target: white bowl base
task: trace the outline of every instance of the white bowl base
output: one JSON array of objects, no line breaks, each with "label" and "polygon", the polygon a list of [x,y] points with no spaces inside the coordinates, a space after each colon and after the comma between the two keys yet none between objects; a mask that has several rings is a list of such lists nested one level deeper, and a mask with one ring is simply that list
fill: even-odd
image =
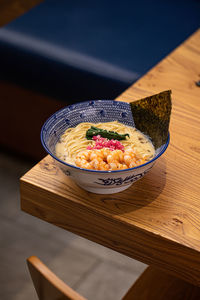
[{"label": "white bowl base", "polygon": [[107,188],[103,187],[105,188],[96,188],[88,187],[85,185],[83,186],[77,183],[76,183],[77,185],[85,190],[86,190],[92,193],[101,194],[112,194],[120,192],[127,189],[128,188],[132,185],[132,183],[129,185],[124,186],[120,187]]}]

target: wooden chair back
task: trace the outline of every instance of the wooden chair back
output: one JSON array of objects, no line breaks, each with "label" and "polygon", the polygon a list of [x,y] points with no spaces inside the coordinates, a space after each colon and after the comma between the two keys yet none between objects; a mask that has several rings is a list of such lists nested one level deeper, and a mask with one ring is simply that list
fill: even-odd
[{"label": "wooden chair back", "polygon": [[27,259],[27,263],[30,274],[35,288],[38,296],[39,300],[87,300],[72,289],[66,284],[61,280],[49,269],[35,256],[32,256]]},{"label": "wooden chair back", "polygon": [[[123,300],[170,300],[180,300],[185,299],[195,300],[200,299],[200,288],[182,280],[152,267],[148,267],[143,273],[131,287],[122,299]],[[36,290],[39,298],[39,300],[87,300],[81,296],[73,290],[62,281],[53,273],[36,257],[32,255],[27,261],[30,273]]]}]

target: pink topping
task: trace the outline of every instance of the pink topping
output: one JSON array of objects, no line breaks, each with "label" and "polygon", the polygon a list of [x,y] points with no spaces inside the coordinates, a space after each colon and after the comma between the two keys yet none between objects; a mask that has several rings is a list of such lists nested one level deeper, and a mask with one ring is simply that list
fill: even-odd
[{"label": "pink topping", "polygon": [[99,135],[95,136],[93,136],[93,140],[95,141],[95,145],[93,147],[89,146],[86,148],[89,150],[95,149],[110,148],[108,149],[112,151],[115,150],[120,150],[124,151],[124,147],[121,143],[120,141],[112,139],[110,140],[106,139],[108,138],[103,138]]}]

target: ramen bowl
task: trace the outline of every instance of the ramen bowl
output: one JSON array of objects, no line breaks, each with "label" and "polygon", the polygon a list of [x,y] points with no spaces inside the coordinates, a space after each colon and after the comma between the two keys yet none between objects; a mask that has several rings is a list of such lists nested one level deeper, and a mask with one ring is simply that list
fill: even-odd
[{"label": "ramen bowl", "polygon": [[123,191],[131,186],[135,182],[143,177],[153,166],[159,157],[164,153],[168,146],[169,142],[169,135],[166,143],[156,150],[154,158],[146,163],[136,167],[122,170],[108,171],[91,170],[78,167],[74,165],[71,165],[59,159],[55,153],[55,147],[60,138],[67,128],[76,126],[80,123],[84,122],[99,123],[109,122],[117,120],[122,123],[129,126],[135,127],[130,105],[125,102],[110,100],[96,100],[94,101],[87,101],[70,105],[54,113],[44,124],[41,130],[41,141],[44,148],[53,158],[56,163],[66,176],[68,176],[77,183],[76,184],[87,191],[99,194],[111,194]]}]

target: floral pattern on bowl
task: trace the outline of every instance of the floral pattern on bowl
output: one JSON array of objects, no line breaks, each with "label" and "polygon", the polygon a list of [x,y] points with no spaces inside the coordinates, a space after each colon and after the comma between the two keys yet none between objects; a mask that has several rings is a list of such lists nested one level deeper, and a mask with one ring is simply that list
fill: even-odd
[{"label": "floral pattern on bowl", "polygon": [[151,169],[158,158],[164,153],[168,146],[169,142],[169,135],[166,143],[156,150],[156,154],[154,158],[143,165],[128,169],[112,171],[103,171],[91,170],[80,168],[62,161],[55,156],[55,146],[66,129],[70,127],[74,127],[82,122],[89,122],[93,123],[104,122],[108,122],[117,120],[126,125],[134,127],[134,121],[129,103],[112,100],[95,100],[91,101],[87,101],[74,104],[66,107],[54,113],[44,124],[41,131],[41,141],[44,148],[54,159],[65,175],[70,176],[78,185],[84,189],[94,193],[105,194],[110,194],[122,191],[126,189],[136,181],[140,179]]}]

